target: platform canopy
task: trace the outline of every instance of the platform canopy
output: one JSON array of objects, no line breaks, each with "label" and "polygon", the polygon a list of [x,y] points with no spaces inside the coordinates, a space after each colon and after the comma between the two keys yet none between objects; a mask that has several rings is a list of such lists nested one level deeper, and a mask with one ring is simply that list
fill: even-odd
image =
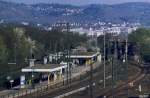
[{"label": "platform canopy", "polygon": [[76,58],[92,58],[97,56],[101,54],[98,52],[77,52],[79,53],[74,53],[70,55],[70,58],[73,58],[71,59]]},{"label": "platform canopy", "polygon": [[24,72],[54,72],[62,70],[63,68],[67,68],[67,65],[55,64],[35,64],[35,66],[30,67],[30,66],[22,69],[21,71]]}]

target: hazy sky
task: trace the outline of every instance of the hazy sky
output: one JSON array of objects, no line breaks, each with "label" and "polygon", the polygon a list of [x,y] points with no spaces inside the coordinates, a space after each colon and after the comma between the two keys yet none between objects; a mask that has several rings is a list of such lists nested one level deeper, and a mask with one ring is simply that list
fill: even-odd
[{"label": "hazy sky", "polygon": [[113,4],[127,2],[150,2],[150,0],[2,0],[5,1],[9,1],[13,2],[26,3],[30,4],[43,2],[44,3],[54,3],[67,4],[80,5],[95,4]]}]

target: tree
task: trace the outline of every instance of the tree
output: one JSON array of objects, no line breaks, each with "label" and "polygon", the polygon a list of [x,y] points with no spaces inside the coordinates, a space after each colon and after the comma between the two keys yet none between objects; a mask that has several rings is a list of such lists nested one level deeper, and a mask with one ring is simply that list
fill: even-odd
[{"label": "tree", "polygon": [[141,56],[144,61],[149,62],[150,62],[150,29],[149,29],[142,28],[138,29],[130,34],[129,34],[128,38],[129,36],[129,41],[134,42],[136,43],[139,49],[138,49]]},{"label": "tree", "polygon": [[0,63],[5,63],[7,59],[8,55],[6,46],[5,45],[1,36],[0,37]]}]

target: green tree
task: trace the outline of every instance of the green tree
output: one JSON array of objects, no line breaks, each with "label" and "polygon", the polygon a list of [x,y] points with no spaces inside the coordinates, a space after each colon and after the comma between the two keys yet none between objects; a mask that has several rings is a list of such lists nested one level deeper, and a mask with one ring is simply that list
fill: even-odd
[{"label": "green tree", "polygon": [[138,47],[136,47],[140,49],[138,49],[141,56],[143,60],[150,62],[150,29],[141,28],[139,29],[138,29],[130,34],[129,34],[128,38],[129,36],[129,41],[134,42],[136,43]]},{"label": "green tree", "polygon": [[0,63],[5,63],[7,60],[8,55],[6,46],[3,41],[2,37],[0,35]]}]

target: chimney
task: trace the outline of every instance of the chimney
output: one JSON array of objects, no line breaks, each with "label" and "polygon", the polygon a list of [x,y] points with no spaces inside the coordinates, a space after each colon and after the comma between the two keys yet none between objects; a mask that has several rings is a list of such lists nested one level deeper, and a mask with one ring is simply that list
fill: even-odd
[{"label": "chimney", "polygon": [[35,59],[29,59],[29,66],[31,67],[35,66],[34,61],[35,63]]}]

